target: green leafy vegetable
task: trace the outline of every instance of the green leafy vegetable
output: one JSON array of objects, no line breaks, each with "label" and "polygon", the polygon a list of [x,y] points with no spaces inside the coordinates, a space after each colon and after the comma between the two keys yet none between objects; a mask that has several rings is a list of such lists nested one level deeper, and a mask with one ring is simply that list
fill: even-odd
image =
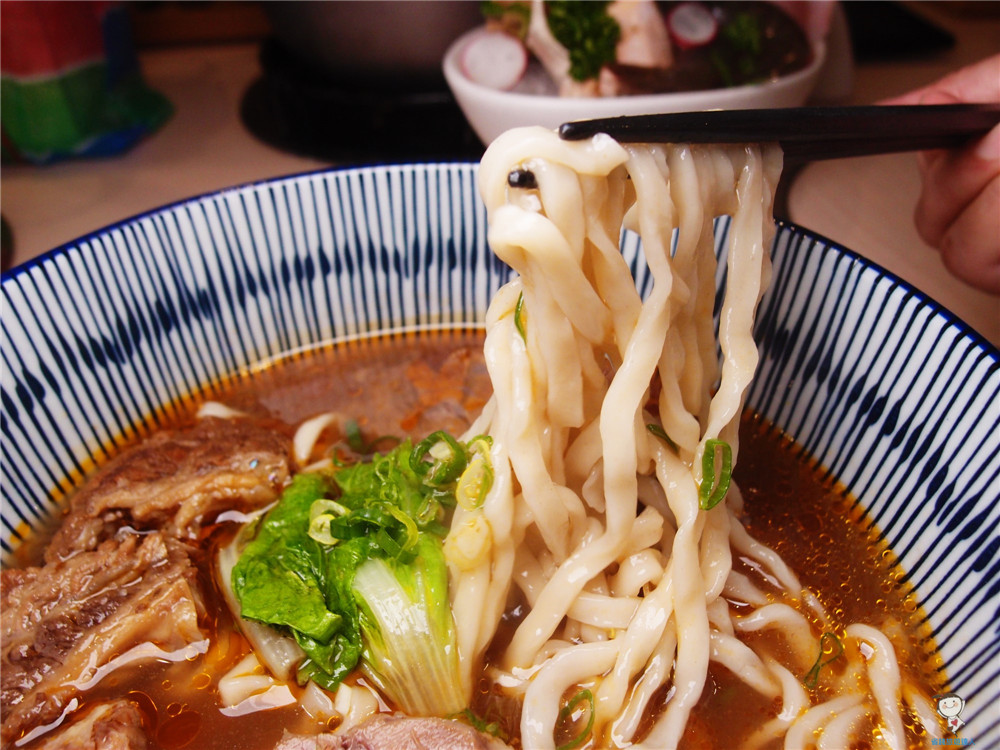
[{"label": "green leafy vegetable", "polygon": [[731,44],[734,49],[749,56],[756,57],[761,54],[763,46],[763,33],[760,20],[756,15],[745,13],[735,13],[729,22],[722,28],[721,33]]},{"label": "green leafy vegetable", "polygon": [[608,2],[593,0],[548,0],[545,4],[548,26],[554,38],[568,51],[570,60],[570,75],[574,80],[583,81],[596,77],[602,66],[615,60],[617,44],[621,34],[620,26],[607,12]]},{"label": "green leafy vegetable", "polygon": [[[824,632],[820,638],[820,652],[816,661],[803,678],[803,684],[812,689],[818,685],[819,675],[823,667],[827,666],[840,657],[844,651],[843,644],[836,634],[829,632]],[[830,655],[824,659],[828,648]]]},{"label": "green leafy vegetable", "polygon": [[743,12],[734,14],[730,20],[721,27],[720,40],[728,50],[729,55],[723,55],[719,46],[714,46],[710,53],[710,60],[726,86],[731,86],[752,81],[763,52],[764,32],[759,18],[752,13]]},{"label": "green leafy vegetable", "polygon": [[361,653],[357,610],[349,591],[330,586],[329,573],[331,564],[329,551],[310,536],[309,509],[332,489],[328,480],[317,474],[298,475],[284,493],[280,501],[261,521],[255,537],[246,547],[233,569],[231,581],[243,617],[288,630],[309,657],[299,671],[300,678],[312,677],[319,684],[332,689],[355,668]]},{"label": "green leafy vegetable", "polygon": [[[308,525],[299,524],[300,517],[308,517],[310,506],[328,490],[327,485],[320,475],[300,475],[284,493],[280,503],[271,510],[260,524],[255,538],[247,547],[233,571],[233,585],[245,617],[291,628],[313,639],[327,643],[341,627],[343,618],[329,609],[319,582],[323,579],[325,566],[322,549],[308,537]],[[260,582],[276,579],[280,580],[281,586],[260,586]]]},{"label": "green leafy vegetable", "polygon": [[[709,510],[716,506],[725,496],[731,483],[732,465],[732,450],[727,442],[716,439],[706,440],[702,459],[702,478],[699,488],[699,507],[703,510]],[[717,477],[715,463],[717,449],[721,454],[722,464]]]},{"label": "green leafy vegetable", "polygon": [[417,715],[448,715],[464,707],[467,703],[459,673],[457,645],[447,592],[448,572],[441,545],[436,538],[424,534],[417,544],[415,557],[406,563],[390,558],[372,558],[364,562],[355,573],[353,587],[359,607],[361,628],[365,646],[362,667],[368,677],[407,712]]},{"label": "green leafy vegetable", "polygon": [[232,583],[244,617],[287,630],[307,654],[297,676],[333,690],[358,665],[404,710],[425,715],[448,715],[467,705],[458,669],[457,649],[447,590],[448,577],[442,542],[447,511],[455,506],[459,486],[467,502],[481,502],[492,481],[488,438],[477,438],[467,445],[440,431],[413,447],[408,440],[368,461],[340,468],[330,475],[300,474],[260,523],[255,537],[248,543],[233,570]]}]

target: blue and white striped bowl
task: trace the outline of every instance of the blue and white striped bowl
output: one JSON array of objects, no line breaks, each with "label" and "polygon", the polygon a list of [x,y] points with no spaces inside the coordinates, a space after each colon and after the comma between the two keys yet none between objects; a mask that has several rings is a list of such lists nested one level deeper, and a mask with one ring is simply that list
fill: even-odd
[{"label": "blue and white striped bowl", "polygon": [[[283,352],[379,330],[479,323],[492,295],[511,273],[487,252],[485,215],[475,187],[475,164],[434,164],[344,169],[275,180],[196,198],[132,219],[80,239],[2,276],[2,521],[0,554],[8,565],[21,539],[123,441],[165,420],[199,388]],[[892,546],[936,633],[954,690],[966,700],[964,736],[983,746],[1000,747],[1000,449],[1000,353],[932,301],[861,258],[797,227],[780,223],[774,245],[774,281],[759,310],[760,371],[750,394],[751,405],[797,440],[850,489]],[[631,235],[622,248],[631,260],[640,250]],[[719,249],[729,221],[718,221]]]}]

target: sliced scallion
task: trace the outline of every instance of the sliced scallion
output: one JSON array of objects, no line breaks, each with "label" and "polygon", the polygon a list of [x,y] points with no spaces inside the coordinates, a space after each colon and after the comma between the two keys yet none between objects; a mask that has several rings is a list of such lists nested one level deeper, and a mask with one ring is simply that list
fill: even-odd
[{"label": "sliced scallion", "polygon": [[[812,689],[817,686],[820,672],[822,668],[830,664],[841,656],[844,650],[842,642],[837,635],[831,632],[824,632],[820,638],[820,651],[816,661],[803,678],[803,684]],[[826,648],[824,644],[831,643],[830,650],[831,655],[824,659]]]},{"label": "sliced scallion", "polygon": [[308,536],[323,545],[330,546],[337,544],[340,540],[331,534],[331,523],[338,518],[349,513],[349,509],[334,501],[324,498],[315,501],[310,505]]},{"label": "sliced scallion", "polygon": [[368,456],[374,454],[381,443],[388,441],[395,445],[400,443],[400,439],[397,436],[387,435],[380,436],[370,441],[366,441],[362,435],[359,424],[356,420],[350,419],[345,421],[344,426],[345,435],[348,447],[355,453],[362,456]]},{"label": "sliced scallion", "polygon": [[[732,470],[732,449],[727,442],[717,439],[708,439],[705,443],[702,461],[702,478],[699,488],[699,507],[703,510],[710,510],[723,500],[730,486]],[[721,452],[721,468],[716,475],[716,451]]]},{"label": "sliced scallion", "polygon": [[406,538],[402,545],[404,550],[410,550],[416,545],[419,535],[419,531],[416,522],[403,510],[395,506],[388,505],[387,509],[390,515],[402,524],[406,535]]},{"label": "sliced scallion", "polygon": [[515,305],[514,316],[514,323],[516,329],[524,341],[526,342],[526,328],[524,316],[524,298],[523,293],[520,293]]},{"label": "sliced scallion", "polygon": [[473,510],[481,507],[492,486],[494,477],[490,455],[491,440],[488,436],[476,437],[468,443],[470,457],[466,468],[460,476],[456,485],[455,494],[457,503],[466,510]]},{"label": "sliced scallion", "polygon": [[478,731],[506,741],[508,738],[504,736],[497,721],[489,722],[480,717],[469,708],[466,708],[461,711],[451,716],[450,718],[463,720]]},{"label": "sliced scallion", "polygon": [[365,452],[365,444],[361,433],[359,424],[356,420],[350,419],[344,423],[344,431],[349,447],[357,453],[362,454]]},{"label": "sliced scallion", "polygon": [[668,446],[675,454],[680,452],[677,445],[668,435],[663,428],[663,427],[655,423],[647,423],[646,428],[650,433],[666,442]]},{"label": "sliced scallion", "polygon": [[595,720],[595,701],[592,692],[586,688],[579,691],[560,711],[556,725],[556,729],[567,721],[581,701],[587,700],[589,706],[587,722],[582,731],[573,738],[557,747],[556,750],[571,750],[583,743],[590,734]]},{"label": "sliced scallion", "polygon": [[410,457],[410,464],[413,471],[422,476],[425,483],[430,486],[440,486],[455,481],[465,469],[467,462],[466,451],[453,436],[444,431],[440,430],[433,433],[417,444]]}]

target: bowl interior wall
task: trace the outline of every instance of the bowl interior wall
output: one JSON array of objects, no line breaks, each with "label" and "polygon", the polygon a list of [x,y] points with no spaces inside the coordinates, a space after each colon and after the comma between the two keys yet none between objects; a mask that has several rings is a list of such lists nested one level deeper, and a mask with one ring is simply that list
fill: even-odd
[{"label": "bowl interior wall", "polygon": [[[512,273],[488,252],[485,217],[471,163],[345,169],[267,182],[205,196],[129,220],[72,243],[3,276],[2,376],[2,556],[10,565],[16,545],[124,440],[156,427],[196,391],[282,353],[377,331],[481,324],[491,296]],[[848,488],[891,545],[905,574],[899,585],[915,588],[934,629],[956,691],[969,703],[967,737],[1000,746],[1000,727],[986,709],[1000,701],[1000,560],[996,530],[1000,524],[1000,455],[995,451],[1000,383],[997,352],[927,298],[853,254],[799,228],[779,222],[773,249],[773,281],[758,311],[759,371],[747,397],[751,405],[790,435]],[[643,291],[650,285],[635,235],[625,235],[622,246]],[[725,255],[730,221],[717,220],[717,253]],[[717,283],[724,288],[727,268],[721,264]]]}]

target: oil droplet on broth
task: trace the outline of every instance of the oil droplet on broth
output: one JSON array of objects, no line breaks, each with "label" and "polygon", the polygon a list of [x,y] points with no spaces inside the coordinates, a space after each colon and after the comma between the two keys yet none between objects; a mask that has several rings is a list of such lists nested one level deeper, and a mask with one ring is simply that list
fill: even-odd
[{"label": "oil droplet on broth", "polygon": [[212,683],[212,677],[208,673],[202,672],[195,676],[192,681],[192,685],[195,689],[202,690],[208,688]]},{"label": "oil droplet on broth", "polygon": [[154,701],[144,692],[134,690],[127,693],[126,697],[136,705],[142,714],[144,727],[151,732],[155,730],[158,723],[158,711]]},{"label": "oil droplet on broth", "polygon": [[181,712],[163,722],[157,734],[157,739],[163,750],[178,750],[191,744],[199,732],[201,721],[200,713],[190,710],[182,710]]}]

